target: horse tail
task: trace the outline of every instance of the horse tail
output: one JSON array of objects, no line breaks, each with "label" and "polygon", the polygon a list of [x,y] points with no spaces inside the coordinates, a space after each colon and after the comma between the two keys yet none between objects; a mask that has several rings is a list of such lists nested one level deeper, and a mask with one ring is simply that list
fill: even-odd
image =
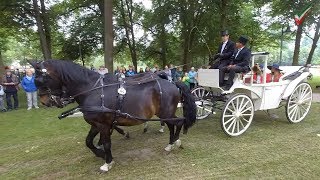
[{"label": "horse tail", "polygon": [[176,86],[180,89],[182,95],[181,100],[183,103],[183,115],[185,118],[183,128],[183,133],[186,134],[188,129],[189,128],[195,123],[196,119],[196,106],[194,97],[191,93],[190,89],[184,83],[180,82],[176,82]]}]

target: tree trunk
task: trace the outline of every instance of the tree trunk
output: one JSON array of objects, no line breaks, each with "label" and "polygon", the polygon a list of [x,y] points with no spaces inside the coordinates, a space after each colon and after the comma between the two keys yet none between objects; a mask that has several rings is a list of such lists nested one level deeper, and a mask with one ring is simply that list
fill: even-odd
[{"label": "tree trunk", "polygon": [[300,44],[302,36],[303,28],[303,24],[300,24],[298,27],[296,35],[295,45],[293,59],[292,65],[294,66],[299,65],[299,58],[300,48]]},{"label": "tree trunk", "polygon": [[163,68],[167,65],[166,52],[167,47],[166,40],[166,32],[165,27],[163,23],[161,23],[161,29],[160,38],[161,54],[162,68]]},{"label": "tree trunk", "polygon": [[40,43],[43,55],[45,60],[47,60],[51,58],[50,51],[49,51],[47,42],[46,37],[44,30],[43,25],[41,18],[40,12],[37,0],[33,0],[34,12],[35,17],[38,30],[38,32],[40,39]]},{"label": "tree trunk", "polygon": [[221,9],[220,14],[221,12],[220,17],[220,27],[221,31],[225,30],[226,28],[226,22],[227,18],[226,20],[227,8],[227,0],[221,0]]},{"label": "tree trunk", "polygon": [[104,58],[105,66],[107,67],[108,71],[112,73],[113,71],[113,31],[112,12],[112,0],[104,0],[104,35],[105,39],[104,40],[105,44],[104,49]]},{"label": "tree trunk", "polygon": [[315,37],[314,35],[312,46],[308,56],[306,64],[311,64],[314,52],[317,47],[317,45],[320,35],[319,31],[320,29],[320,19],[319,19],[317,24],[316,26]]},{"label": "tree trunk", "polygon": [[4,75],[4,65],[2,57],[2,53],[0,49],[0,84],[2,80],[1,81],[2,78],[3,73]]},{"label": "tree trunk", "polygon": [[41,19],[43,23],[43,26],[45,35],[48,48],[49,53],[49,57],[50,59],[52,58],[51,43],[51,32],[50,23],[47,11],[46,10],[44,0],[40,0],[41,8]]}]

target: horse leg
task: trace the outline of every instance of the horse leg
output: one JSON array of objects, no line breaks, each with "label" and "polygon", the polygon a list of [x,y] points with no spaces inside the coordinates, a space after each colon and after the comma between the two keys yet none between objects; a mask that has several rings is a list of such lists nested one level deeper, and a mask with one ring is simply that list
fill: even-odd
[{"label": "horse leg", "polygon": [[146,133],[148,130],[148,122],[145,122],[144,125],[143,133]]},{"label": "horse leg", "polygon": [[181,140],[179,138],[180,132],[182,128],[183,124],[182,120],[180,123],[179,121],[177,125],[176,126],[176,130],[174,136],[174,145],[179,148],[180,146],[181,148]]},{"label": "horse leg", "polygon": [[112,167],[114,163],[114,161],[112,161],[113,157],[112,158],[111,147],[111,136],[110,127],[107,126],[107,127],[100,131],[100,138],[103,144],[104,148],[105,155],[105,159],[106,161],[104,165],[100,167],[100,170],[104,172],[105,172],[109,171]]},{"label": "horse leg", "polygon": [[174,131],[174,125],[169,123],[166,123],[169,129],[170,135],[169,144],[166,146],[165,151],[170,152],[174,147],[174,143],[173,145],[174,141],[174,134],[175,136]]},{"label": "horse leg", "polygon": [[[126,138],[130,138],[129,133],[130,132],[123,132],[125,131],[117,126],[115,126],[114,129],[120,134],[121,134]],[[100,149],[104,149],[102,144],[101,137],[98,142],[98,147],[96,148]]]},{"label": "horse leg", "polygon": [[86,138],[86,146],[98,157],[104,158],[105,156],[105,154],[103,150],[99,149],[95,146],[94,147],[93,141],[95,137],[99,132],[97,128],[93,126],[91,126],[91,128]]},{"label": "horse leg", "polygon": [[159,131],[159,132],[163,133],[164,131],[165,123],[162,121],[160,121],[161,127]]},{"label": "horse leg", "polygon": [[129,132],[123,132],[125,131],[117,126],[114,127],[114,128],[118,133],[123,135],[124,137],[129,138],[130,136],[129,137]]}]

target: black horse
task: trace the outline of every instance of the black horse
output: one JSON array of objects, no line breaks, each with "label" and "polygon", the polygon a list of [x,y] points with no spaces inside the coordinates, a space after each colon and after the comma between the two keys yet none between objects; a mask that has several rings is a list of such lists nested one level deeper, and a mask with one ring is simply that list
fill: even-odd
[{"label": "black horse", "polygon": [[[144,74],[129,78],[125,78],[125,81],[119,81],[117,76],[109,74],[102,76],[95,72],[69,61],[55,60],[49,60],[41,62],[29,62],[36,69],[36,75],[35,82],[40,92],[40,102],[48,107],[52,105],[63,108],[63,87],[65,87],[69,95],[78,103],[86,122],[90,124],[91,128],[86,139],[86,144],[97,157],[105,158],[106,162],[99,170],[106,171],[110,170],[113,164],[111,150],[111,134],[113,129],[116,125],[123,126],[129,126],[142,124],[145,119],[149,119],[155,115],[162,119],[168,126],[170,133],[170,139],[165,151],[171,151],[175,146],[178,147],[182,144],[178,137],[183,126],[184,133],[195,123],[196,117],[196,107],[194,99],[187,86],[182,83],[176,83],[175,85],[153,73]],[[183,114],[184,118],[177,118],[175,114],[179,100],[183,102]],[[103,145],[103,149],[98,149],[93,143],[93,139],[100,132],[100,140]]]}]

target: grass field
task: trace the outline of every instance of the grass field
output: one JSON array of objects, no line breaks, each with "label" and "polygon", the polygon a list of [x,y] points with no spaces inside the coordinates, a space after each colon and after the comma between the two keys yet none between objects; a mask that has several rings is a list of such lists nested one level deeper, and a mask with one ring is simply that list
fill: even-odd
[{"label": "grass field", "polygon": [[[84,143],[89,127],[81,118],[68,118],[60,121],[56,117],[64,110],[53,108],[45,108],[26,110],[24,95],[21,94],[21,106],[19,110],[0,114],[0,179],[86,179],[90,178],[101,179],[261,179],[320,179],[320,158],[319,154],[320,144],[320,123],[318,115],[320,108],[320,103],[313,103],[311,111],[303,123],[289,124],[286,119],[284,108],[272,111],[281,117],[276,120],[272,120],[263,112],[256,112],[253,122],[247,132],[240,137],[232,138],[227,137],[220,128],[219,114],[198,122],[190,130],[188,134],[180,136],[184,149],[176,149],[170,153],[165,153],[164,148],[168,142],[168,130],[163,134],[158,133],[159,123],[150,123],[150,128],[146,134],[142,134],[143,126],[124,128],[130,132],[131,138],[125,139],[115,132],[112,138],[112,149],[116,165],[107,173],[99,173],[99,167],[105,162],[101,159],[96,157],[86,148]],[[318,79],[313,79],[312,84],[319,83]]]}]

